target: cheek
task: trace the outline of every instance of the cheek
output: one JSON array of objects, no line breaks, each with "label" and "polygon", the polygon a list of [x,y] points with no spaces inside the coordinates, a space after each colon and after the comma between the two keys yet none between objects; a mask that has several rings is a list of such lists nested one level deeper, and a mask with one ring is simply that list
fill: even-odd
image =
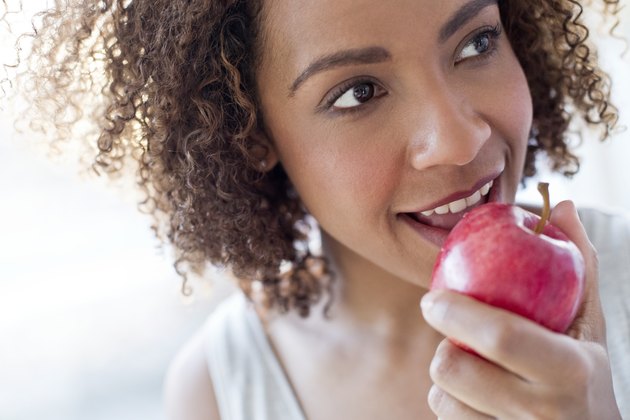
[{"label": "cheek", "polygon": [[514,160],[513,164],[515,171],[515,177],[519,182],[523,175],[527,146],[532,124],[533,110],[531,95],[526,79],[520,68],[518,68],[520,77],[514,81],[514,88],[511,92],[510,101],[511,108],[506,118],[506,123],[509,127],[510,132],[514,133],[513,137],[513,143],[511,144]]},{"label": "cheek", "polygon": [[524,152],[531,127],[533,115],[533,108],[531,94],[525,75],[516,57],[512,55],[513,59],[512,66],[509,66],[504,77],[505,82],[503,83],[501,107],[504,114],[503,121],[510,133],[513,133],[512,137],[519,143],[513,146]]},{"label": "cheek", "polygon": [[[286,168],[305,205],[325,229],[331,231],[349,228],[348,222],[361,225],[378,223],[378,219],[385,213],[395,187],[396,171],[395,160],[390,153],[376,146],[383,143],[367,138],[358,146],[352,141],[339,136],[333,140],[333,144],[313,151],[303,150],[303,158],[291,163],[291,168]],[[316,162],[310,156],[321,156]]]},{"label": "cheek", "polygon": [[[526,79],[519,66],[518,71],[518,75],[512,79],[510,85],[511,87],[506,94],[505,109],[509,110],[506,114],[506,123],[510,129],[520,141],[519,147],[524,149],[528,138],[532,123],[533,111],[531,96]],[[525,138],[525,142],[521,141]]]},{"label": "cheek", "polygon": [[527,144],[532,123],[533,109],[531,95],[525,75],[515,56],[511,55],[507,65],[501,67],[501,71],[493,75],[491,84],[486,84],[483,99],[486,116],[501,138],[505,139],[510,150],[511,165],[515,176],[519,181],[522,172]]}]

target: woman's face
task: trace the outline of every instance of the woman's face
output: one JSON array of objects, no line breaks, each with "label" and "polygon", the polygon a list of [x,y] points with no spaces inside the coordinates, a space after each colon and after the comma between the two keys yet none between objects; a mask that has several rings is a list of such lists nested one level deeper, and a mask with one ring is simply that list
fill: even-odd
[{"label": "woman's face", "polygon": [[524,74],[502,29],[496,0],[294,0],[290,1],[266,0],[263,21],[263,59],[257,80],[266,130],[282,164],[309,212],[313,215],[343,255],[426,288],[437,252],[452,226],[470,209],[486,201],[513,202],[521,176],[532,117],[531,97]]}]

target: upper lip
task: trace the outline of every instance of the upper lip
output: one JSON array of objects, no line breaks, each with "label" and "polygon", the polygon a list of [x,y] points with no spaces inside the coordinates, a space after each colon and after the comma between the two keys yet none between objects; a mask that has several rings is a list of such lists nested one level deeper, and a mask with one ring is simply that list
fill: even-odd
[{"label": "upper lip", "polygon": [[424,211],[430,210],[452,202],[456,200],[462,199],[468,197],[487,183],[495,179],[499,176],[500,172],[498,172],[484,177],[475,183],[470,189],[457,191],[432,203],[425,206],[421,209],[415,211],[414,213],[418,213]]}]

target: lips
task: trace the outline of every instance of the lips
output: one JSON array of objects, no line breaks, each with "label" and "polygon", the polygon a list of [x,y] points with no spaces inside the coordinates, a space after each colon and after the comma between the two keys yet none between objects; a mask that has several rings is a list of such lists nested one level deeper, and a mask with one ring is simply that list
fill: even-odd
[{"label": "lips", "polygon": [[[486,196],[493,184],[493,180],[492,179],[480,188],[464,198],[457,198],[450,202],[431,209],[425,210],[420,212],[421,215],[430,216],[435,213],[440,215],[450,213],[458,213],[464,211],[466,208],[471,207],[476,204]],[[462,194],[456,194],[457,197]]]},{"label": "lips", "polygon": [[[499,179],[497,174],[493,176],[485,178],[477,183],[471,190],[463,191],[452,194],[431,205],[426,208],[416,212],[402,213],[403,218],[417,231],[426,239],[441,247],[451,230],[467,212],[486,203],[499,200]],[[453,206],[444,214],[438,214],[435,210],[448,205],[459,200],[465,199],[474,195],[480,190],[486,193],[481,196],[479,201],[460,210],[461,206]],[[491,187],[488,191],[483,191],[484,186],[490,183]],[[444,212],[443,208],[440,212]]]},{"label": "lips", "polygon": [[[452,229],[461,219],[465,213],[487,202],[489,197],[489,192],[493,184],[493,179],[482,185],[480,188],[471,193],[467,191],[455,194],[453,200],[439,205],[435,208],[410,214],[416,221],[427,225],[444,229]],[[459,198],[463,195],[466,197]]]},{"label": "lips", "polygon": [[486,195],[475,204],[464,209],[456,213],[451,213],[451,212],[442,215],[434,213],[430,216],[426,216],[421,213],[411,213],[410,216],[420,223],[426,224],[426,225],[443,229],[451,229],[460,221],[464,214],[473,209],[488,202],[489,195]]}]

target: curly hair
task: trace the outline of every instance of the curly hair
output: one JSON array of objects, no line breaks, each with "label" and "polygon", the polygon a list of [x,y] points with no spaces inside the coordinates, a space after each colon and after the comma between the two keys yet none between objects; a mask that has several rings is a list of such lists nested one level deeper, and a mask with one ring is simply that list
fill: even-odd
[{"label": "curly hair", "polygon": [[[185,292],[187,275],[209,263],[230,268],[247,296],[261,296],[266,306],[307,316],[311,307],[331,285],[332,275],[324,258],[313,254],[308,247],[309,218],[281,165],[266,173],[259,168],[260,157],[267,151],[251,134],[262,126],[254,77],[261,58],[263,40],[261,2],[241,0],[116,0],[84,1],[69,5],[57,0],[56,7],[37,16],[27,71],[20,76],[30,81],[27,92],[43,114],[41,126],[49,121],[60,137],[67,137],[84,112],[86,98],[98,98],[100,106],[88,116],[98,123],[94,167],[113,175],[120,172],[125,162],[136,164],[138,181],[146,196],[141,208],[154,217],[157,236],[172,243],[176,252],[175,270],[182,276]],[[499,0],[500,14],[508,36],[527,77],[533,100],[533,134],[529,144],[523,178],[534,176],[536,156],[543,151],[550,159],[555,170],[571,175],[579,169],[579,160],[570,150],[567,130],[575,118],[601,130],[601,138],[607,138],[617,121],[617,111],[610,103],[610,81],[598,66],[596,55],[587,41],[589,32],[582,22],[583,7],[577,0]],[[620,8],[617,0],[603,0],[605,14],[615,16]]]}]

